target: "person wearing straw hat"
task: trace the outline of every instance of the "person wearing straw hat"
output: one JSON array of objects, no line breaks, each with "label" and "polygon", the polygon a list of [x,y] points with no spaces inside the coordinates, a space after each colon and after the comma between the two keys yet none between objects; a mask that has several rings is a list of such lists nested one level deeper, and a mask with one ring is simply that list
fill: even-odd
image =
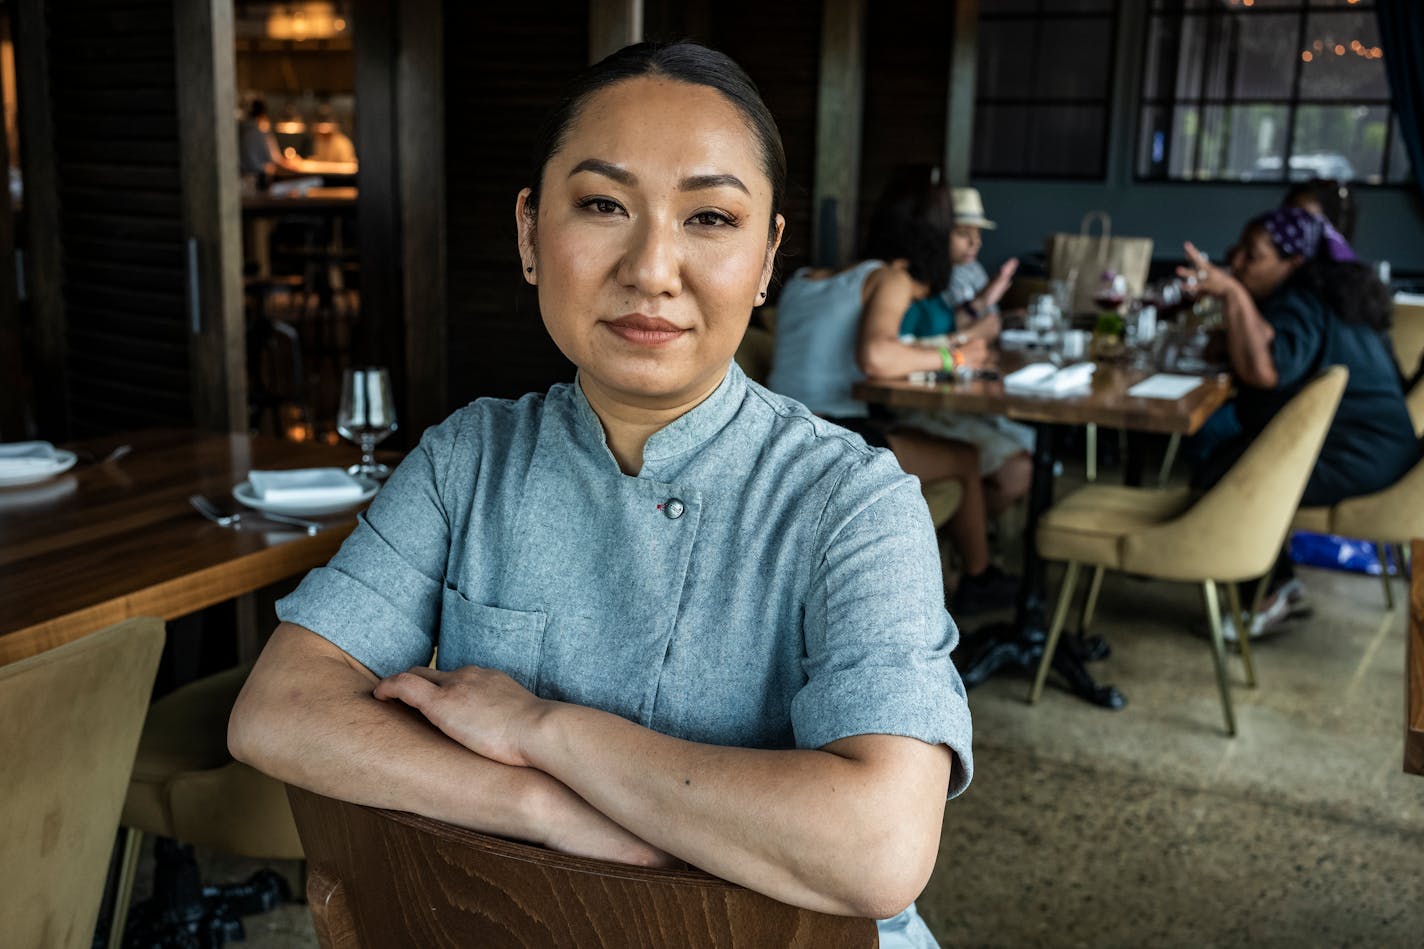
[{"label": "person wearing straw hat", "polygon": [[[987,218],[980,193],[975,188],[953,188],[952,192],[953,226],[950,236],[950,280],[943,292],[912,303],[899,326],[901,337],[930,338],[947,336],[956,347],[980,338],[987,344],[997,338],[1001,328],[998,303],[1008,289],[1019,264],[1015,257],[1003,262],[992,281],[978,259],[983,229],[995,229],[995,223]],[[990,513],[1002,511],[1027,493],[1031,480],[1032,429],[1003,417],[916,410],[899,416],[904,423],[941,437],[970,443],[978,447],[986,502]]]}]

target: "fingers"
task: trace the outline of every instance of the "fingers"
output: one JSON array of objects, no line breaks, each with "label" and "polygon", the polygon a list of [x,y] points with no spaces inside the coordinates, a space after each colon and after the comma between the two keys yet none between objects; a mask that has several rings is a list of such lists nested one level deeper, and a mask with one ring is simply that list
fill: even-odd
[{"label": "fingers", "polygon": [[434,680],[420,673],[436,671],[419,667],[381,679],[373,691],[374,698],[384,701],[395,699],[416,708],[423,709],[440,692],[440,685]]}]

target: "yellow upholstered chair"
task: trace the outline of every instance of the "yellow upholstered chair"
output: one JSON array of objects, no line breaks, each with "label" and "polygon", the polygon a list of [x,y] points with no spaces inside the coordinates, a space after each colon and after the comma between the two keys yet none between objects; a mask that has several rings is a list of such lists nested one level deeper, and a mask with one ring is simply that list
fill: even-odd
[{"label": "yellow upholstered chair", "polygon": [[[1039,700],[1082,565],[1096,568],[1084,613],[1088,621],[1105,568],[1162,579],[1202,584],[1211,635],[1211,644],[1227,732],[1236,734],[1217,595],[1217,583],[1224,583],[1237,629],[1249,629],[1249,617],[1244,624],[1236,583],[1265,576],[1275,561],[1348,379],[1347,369],[1336,366],[1306,385],[1272,420],[1217,485],[1196,499],[1187,489],[1152,489],[1091,485],[1071,494],[1044,514],[1038,526],[1037,547],[1044,559],[1067,562],[1067,569],[1029,701]],[[1240,639],[1248,685],[1256,682],[1247,635]]]},{"label": "yellow upholstered chair", "polygon": [[127,621],[43,653],[0,667],[0,868],[0,942],[7,946],[76,949],[91,946],[123,800],[164,639],[164,626],[160,619],[140,618]]},{"label": "yellow upholstered chair", "polygon": [[303,852],[287,799],[285,786],[231,757],[227,748],[227,725],[231,710],[251,667],[241,666],[186,684],[153,704],[145,721],[122,814],[125,840],[110,946],[117,946],[127,918],[141,840],[145,833],[258,859],[302,859]]},{"label": "yellow upholstered chair", "polygon": [[1390,331],[1390,338],[1396,359],[1406,378],[1411,377],[1420,364],[1421,359],[1424,355],[1424,304],[1402,303],[1396,301],[1393,305],[1392,323]]},{"label": "yellow upholstered chair", "polygon": [[1394,546],[1397,564],[1403,564],[1404,550],[1412,539],[1424,536],[1424,461],[1420,461],[1394,485],[1373,494],[1347,499],[1332,507],[1303,508],[1298,511],[1292,525],[1293,529],[1372,540],[1379,546],[1382,569],[1381,576],[1387,608],[1393,609],[1394,604],[1387,564],[1389,547]]},{"label": "yellow upholstered chair", "polygon": [[929,508],[932,521],[937,531],[944,526],[957,510],[962,500],[963,492],[961,484],[957,481],[948,479],[922,483],[921,490]]},{"label": "yellow upholstered chair", "polygon": [[1420,379],[1406,395],[1406,403],[1416,434],[1424,438],[1424,379]]}]

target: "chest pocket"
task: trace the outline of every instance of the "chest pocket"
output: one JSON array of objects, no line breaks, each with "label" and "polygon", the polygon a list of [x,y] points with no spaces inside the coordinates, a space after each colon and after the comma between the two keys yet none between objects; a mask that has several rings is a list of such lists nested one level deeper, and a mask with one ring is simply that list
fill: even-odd
[{"label": "chest pocket", "polygon": [[443,595],[438,660],[439,669],[446,670],[473,665],[504,671],[531,692],[537,692],[541,651],[548,616],[544,612],[511,610],[472,602],[454,589],[446,587]]}]

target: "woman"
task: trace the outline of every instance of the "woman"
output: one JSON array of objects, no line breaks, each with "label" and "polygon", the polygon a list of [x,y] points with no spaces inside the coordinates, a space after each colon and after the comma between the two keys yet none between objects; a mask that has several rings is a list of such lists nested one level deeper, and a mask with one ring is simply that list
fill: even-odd
[{"label": "woman", "polygon": [[953,347],[901,342],[894,328],[911,302],[943,289],[948,278],[949,191],[925,179],[917,188],[895,182],[872,215],[864,260],[839,271],[804,268],[790,278],[779,296],[770,388],[801,402],[822,417],[861,435],[871,446],[889,447],[905,471],[926,482],[952,478],[962,484],[962,501],[946,528],[964,564],[953,598],[954,612],[964,614],[1012,605],[1018,582],[991,563],[987,535],[987,511],[978,450],[966,441],[950,440],[872,416],[869,407],[852,396],[852,384],[865,377],[904,377],[912,372],[981,365],[987,352],[982,338]]},{"label": "woman", "polygon": [[[1229,257],[1230,271],[1211,265],[1190,242],[1184,246],[1192,266],[1179,269],[1181,276],[1195,276],[1201,291],[1220,299],[1229,359],[1238,384],[1236,408],[1243,432],[1219,447],[1194,475],[1194,486],[1207,488],[1223,476],[1280,408],[1316,374],[1330,365],[1344,365],[1351,371],[1348,385],[1301,498],[1302,506],[1328,506],[1390,486],[1418,461],[1420,453],[1403,397],[1399,375],[1385,334],[1391,314],[1388,292],[1365,264],[1360,264],[1346,241],[1323,217],[1286,206],[1251,219]],[[1253,637],[1298,608],[1304,591],[1291,576],[1289,561],[1282,557],[1274,577],[1272,598],[1264,604]]]},{"label": "woman", "polygon": [[233,754],[284,780],[371,806],[393,807],[579,854],[648,865],[682,860],[787,902],[827,912],[887,918],[882,945],[934,945],[911,903],[933,869],[945,799],[963,790],[971,773],[968,708],[949,656],[958,636],[942,605],[932,528],[915,485],[892,460],[746,380],[731,360],[755,304],[764,299],[781,233],[785,162],[777,129],[749,78],[725,56],[691,44],[639,45],[619,51],[581,76],[541,137],[538,167],[515,204],[520,262],[552,339],[578,368],[577,382],[513,402],[481,398],[429,431],[388,482],[337,555],[277,606],[281,621],[235,707],[229,733]]},{"label": "woman", "polygon": [[[980,193],[974,188],[953,188],[953,227],[949,236],[950,277],[947,289],[911,303],[898,328],[899,337],[929,338],[947,335],[960,345],[978,339],[992,345],[998,338],[1002,326],[998,303],[1009,289],[1019,261],[1013,257],[1002,264],[992,281],[978,259],[984,229],[995,229],[995,223],[986,217]],[[900,416],[907,425],[941,437],[967,442],[978,448],[988,512],[998,514],[1027,493],[1031,482],[1034,435],[1032,428],[1001,416],[919,411]]]}]

